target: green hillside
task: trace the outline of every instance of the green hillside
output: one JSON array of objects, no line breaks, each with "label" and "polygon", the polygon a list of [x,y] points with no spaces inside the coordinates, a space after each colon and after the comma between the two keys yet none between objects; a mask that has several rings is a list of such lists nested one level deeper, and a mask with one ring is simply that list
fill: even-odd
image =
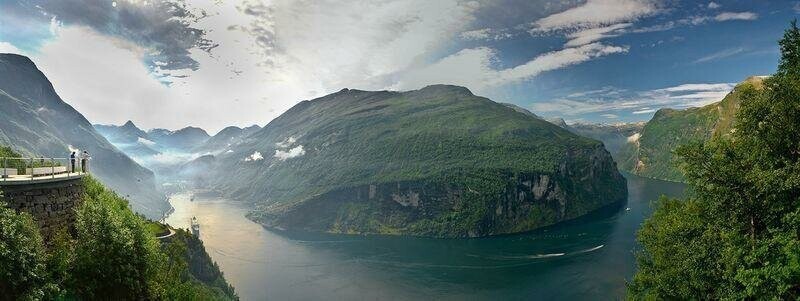
[{"label": "green hillside", "polygon": [[691,108],[683,110],[666,109],[660,109],[644,127],[641,132],[638,141],[633,141],[627,154],[620,162],[620,168],[645,177],[675,181],[682,181],[683,177],[675,164],[673,152],[677,147],[692,141],[705,141],[716,135],[729,135],[735,122],[735,117],[740,105],[740,92],[745,87],[754,87],[758,89],[762,87],[763,77],[751,77],[738,85],[721,101],[698,108]]},{"label": "green hillside", "polygon": [[234,300],[239,299],[216,265],[206,252],[201,241],[181,229],[171,237],[162,241],[157,240],[148,228],[152,223],[130,210],[128,202],[92,178],[87,176],[83,183],[85,190],[82,203],[76,209],[77,220],[73,231],[63,231],[50,241],[43,241],[35,221],[27,212],[18,213],[7,207],[0,196],[0,285],[0,300]]},{"label": "green hillside", "polygon": [[625,183],[607,152],[598,141],[578,136],[549,123],[473,94],[464,87],[438,85],[407,92],[345,90],[314,100],[301,102],[217,159],[217,188],[235,198],[260,203],[251,217],[269,226],[341,233],[383,233],[434,236],[476,236],[525,231],[579,216],[598,208],[625,199]]}]

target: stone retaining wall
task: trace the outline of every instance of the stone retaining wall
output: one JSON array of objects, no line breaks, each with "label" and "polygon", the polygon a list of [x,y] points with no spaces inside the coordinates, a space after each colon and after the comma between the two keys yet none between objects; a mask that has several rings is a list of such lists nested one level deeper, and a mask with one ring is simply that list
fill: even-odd
[{"label": "stone retaining wall", "polygon": [[44,183],[38,183],[7,185],[0,186],[3,193],[3,198],[10,208],[30,213],[38,225],[45,240],[49,240],[59,229],[67,229],[73,232],[76,217],[75,212],[76,207],[81,203],[84,188],[82,180],[78,178],[52,181]]}]

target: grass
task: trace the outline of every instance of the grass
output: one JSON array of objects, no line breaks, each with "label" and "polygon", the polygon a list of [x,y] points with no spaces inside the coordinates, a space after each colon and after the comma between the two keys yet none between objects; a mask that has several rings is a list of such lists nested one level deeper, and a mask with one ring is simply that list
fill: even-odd
[{"label": "grass", "polygon": [[149,233],[157,237],[162,236],[169,233],[167,226],[157,222],[147,220],[146,223],[146,228]]}]

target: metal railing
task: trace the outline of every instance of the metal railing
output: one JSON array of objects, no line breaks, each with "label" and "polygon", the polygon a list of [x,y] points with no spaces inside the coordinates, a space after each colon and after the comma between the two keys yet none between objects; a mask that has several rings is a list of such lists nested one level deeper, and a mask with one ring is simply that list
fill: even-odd
[{"label": "metal railing", "polygon": [[69,178],[75,176],[79,176],[88,173],[88,161],[80,158],[62,158],[48,157],[50,158],[40,157],[36,158],[30,157],[23,158],[19,157],[0,157],[0,182],[15,181],[30,181],[44,179]]}]

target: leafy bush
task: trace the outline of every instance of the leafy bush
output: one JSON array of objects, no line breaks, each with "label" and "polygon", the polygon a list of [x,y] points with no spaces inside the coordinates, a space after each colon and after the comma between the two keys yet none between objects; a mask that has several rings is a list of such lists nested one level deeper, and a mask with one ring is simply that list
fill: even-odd
[{"label": "leafy bush", "polygon": [[128,202],[90,177],[85,177],[83,203],[76,209],[77,219],[74,236],[64,230],[57,234],[45,247],[36,225],[27,213],[18,214],[0,203],[0,300],[51,299],[170,300],[238,300],[232,287],[228,285],[218,268],[205,251],[200,241],[181,230],[173,240],[158,242],[147,226],[151,223],[129,210]]},{"label": "leafy bush", "polygon": [[26,213],[17,214],[13,209],[7,208],[5,203],[0,200],[0,300],[34,300],[43,298],[49,283],[45,263],[45,250],[38,229],[31,216]]}]

